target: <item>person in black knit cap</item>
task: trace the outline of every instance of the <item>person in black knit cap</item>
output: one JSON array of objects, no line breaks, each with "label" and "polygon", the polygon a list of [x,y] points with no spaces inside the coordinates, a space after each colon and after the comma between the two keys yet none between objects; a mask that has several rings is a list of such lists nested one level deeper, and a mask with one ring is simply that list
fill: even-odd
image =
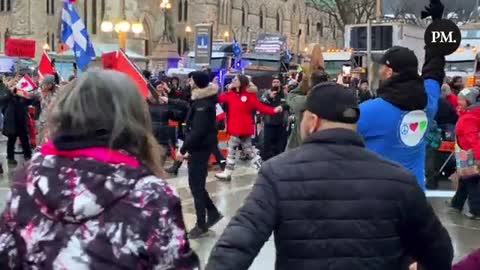
[{"label": "person in black knit cap", "polygon": [[195,239],[205,236],[210,228],[216,224],[223,216],[219,212],[213,203],[206,189],[206,180],[208,173],[208,161],[213,149],[217,146],[216,108],[218,87],[210,83],[209,77],[207,73],[199,71],[192,73],[189,82],[192,88],[192,103],[186,119],[186,134],[185,141],[177,154],[177,161],[183,161],[188,155],[188,176],[190,189],[194,200],[194,204],[196,211],[197,221],[196,225],[189,233],[189,239]]}]

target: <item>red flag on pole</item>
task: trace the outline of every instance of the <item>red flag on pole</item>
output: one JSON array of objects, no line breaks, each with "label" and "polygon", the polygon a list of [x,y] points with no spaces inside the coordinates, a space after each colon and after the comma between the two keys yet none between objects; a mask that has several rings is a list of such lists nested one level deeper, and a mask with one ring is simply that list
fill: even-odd
[{"label": "red flag on pole", "polygon": [[117,52],[113,51],[115,52],[111,52],[102,54],[102,60],[103,68],[106,69],[116,69],[117,63]]},{"label": "red flag on pole", "polygon": [[149,96],[149,90],[146,79],[145,79],[141,73],[136,67],[130,60],[124,52],[120,50],[117,53],[116,67],[112,68],[114,69],[123,73],[124,73],[134,80],[142,96],[146,98]]},{"label": "red flag on pole", "polygon": [[47,75],[54,75],[55,73],[51,60],[46,52],[44,52],[39,63],[38,70],[38,72],[41,78],[42,78]]}]

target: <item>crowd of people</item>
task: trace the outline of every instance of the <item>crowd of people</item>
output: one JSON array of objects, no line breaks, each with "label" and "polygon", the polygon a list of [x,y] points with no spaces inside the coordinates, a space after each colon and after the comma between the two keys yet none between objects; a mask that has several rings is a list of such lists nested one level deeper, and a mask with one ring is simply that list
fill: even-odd
[{"label": "crowd of people", "polygon": [[[248,269],[264,244],[274,232],[276,251],[276,269],[422,269],[451,270],[454,253],[452,240],[425,197],[425,160],[432,153],[434,133],[449,134],[457,144],[454,156],[458,187],[450,206],[461,211],[468,200],[468,218],[479,219],[480,197],[478,162],[480,158],[480,90],[475,88],[464,89],[460,77],[445,83],[445,58],[426,46],[426,59],[419,75],[417,56],[408,48],[392,47],[379,60],[382,83],[374,95],[369,90],[368,82],[360,80],[347,87],[330,79],[319,54],[313,53],[310,61],[295,78],[272,77],[271,89],[258,90],[249,77],[239,73],[223,90],[211,72],[203,70],[190,73],[185,81],[144,73],[151,86],[150,96],[145,100],[130,77],[114,71],[90,70],[60,88],[54,76],[45,76],[38,84],[41,89],[27,93],[19,92],[16,86],[20,77],[6,79],[0,94],[4,122],[3,133],[8,136],[7,157],[10,164],[15,164],[14,152],[17,137],[21,142],[26,163],[15,173],[6,207],[0,219],[0,269],[200,269],[200,262],[189,241],[203,237],[224,217],[206,189],[210,155],[214,155],[221,170],[215,177],[222,181],[236,181],[232,177],[238,158],[244,158],[258,173],[258,178],[250,193],[215,245],[206,264],[207,270]],[[186,160],[188,169],[188,180],[196,214],[196,224],[188,233],[185,227],[179,195],[166,183],[167,173],[175,175]],[[454,266],[454,270],[479,270],[480,249]],[[224,130],[229,137],[227,158],[223,157],[218,144],[218,130]],[[440,1],[432,0],[427,11],[435,21],[442,17],[443,7]],[[38,120],[33,136],[28,124],[30,117]],[[38,106],[37,116],[28,116],[28,106]],[[175,160],[171,168],[164,169],[169,156]],[[32,149],[32,135],[39,146]]]}]

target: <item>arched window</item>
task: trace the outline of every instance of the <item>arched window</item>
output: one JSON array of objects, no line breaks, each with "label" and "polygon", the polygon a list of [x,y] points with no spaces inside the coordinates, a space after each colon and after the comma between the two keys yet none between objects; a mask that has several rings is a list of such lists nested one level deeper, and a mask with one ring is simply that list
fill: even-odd
[{"label": "arched window", "polygon": [[52,33],[51,36],[51,51],[55,51],[56,42],[55,37],[55,33]]},{"label": "arched window", "polygon": [[184,7],[184,17],[183,15],[184,21],[188,21],[188,0],[185,0]]},{"label": "arched window", "polygon": [[152,45],[151,38],[151,27],[146,18],[144,18],[143,22],[145,38],[144,43],[144,53],[146,56],[151,55],[151,52],[150,52]]},{"label": "arched window", "polygon": [[178,21],[181,22],[183,18],[183,4],[182,0],[181,0],[179,1],[178,2]]},{"label": "arched window", "polygon": [[245,7],[242,7],[242,14],[241,21],[241,25],[244,26],[246,25],[246,14]]},{"label": "arched window", "polygon": [[182,45],[180,37],[177,37],[177,52],[180,56],[181,54],[181,49]]},{"label": "arched window", "polygon": [[[47,15],[50,15],[50,0],[46,0],[46,11]],[[4,12],[4,5],[5,0],[1,0],[1,8],[0,6],[2,12],[3,10]]]},{"label": "arched window", "polygon": [[308,19],[307,18],[306,25],[307,23],[306,28],[307,36],[311,35],[310,34],[310,20]]},{"label": "arched window", "polygon": [[51,33],[47,32],[46,37],[46,44],[49,44],[50,47],[50,34]]},{"label": "arched window", "polygon": [[0,12],[10,12],[11,10],[11,0],[1,0],[0,3]]},{"label": "arched window", "polygon": [[85,26],[88,32],[89,29],[88,24],[88,1],[84,1],[84,16],[83,18]]},{"label": "arched window", "polygon": [[297,30],[296,13],[296,5],[294,5],[293,8],[293,10],[291,14],[290,22],[290,26],[291,34],[294,35],[294,34],[296,35],[297,33],[296,28]]},{"label": "arched window", "polygon": [[11,35],[9,29],[7,28],[4,34],[4,49],[6,48],[6,44]]},{"label": "arched window", "polygon": [[184,38],[183,41],[183,47],[184,53],[188,51],[189,51],[189,45],[187,41],[187,38]]},{"label": "arched window", "polygon": [[263,10],[260,10],[259,19],[259,25],[260,29],[263,29],[264,25],[264,17]]},{"label": "arched window", "polygon": [[276,30],[277,32],[281,32],[281,19],[280,14],[281,13],[277,12],[276,19]]},{"label": "arched window", "polygon": [[321,38],[322,36],[323,38],[323,22],[317,22],[316,26],[316,30]]},{"label": "arched window", "polygon": [[229,0],[222,0],[223,6],[222,10],[223,14],[223,23],[229,25],[230,23],[231,12],[232,8],[231,5],[231,1]]},{"label": "arched window", "polygon": [[104,19],[106,7],[105,0],[101,0],[101,10],[100,8],[101,16],[101,20],[103,20]]},{"label": "arched window", "polygon": [[219,15],[219,22],[220,24],[224,24],[225,22],[225,17],[224,19],[225,13],[225,1],[223,0],[219,0],[219,6],[220,8],[218,9]]},{"label": "arched window", "polygon": [[[50,7],[50,14],[53,15],[55,14],[55,0],[49,0],[51,1],[50,4],[51,4]],[[7,0],[7,5],[10,1],[11,0]]]},{"label": "arched window", "polygon": [[96,0],[92,0],[92,34],[97,34],[97,2]]}]

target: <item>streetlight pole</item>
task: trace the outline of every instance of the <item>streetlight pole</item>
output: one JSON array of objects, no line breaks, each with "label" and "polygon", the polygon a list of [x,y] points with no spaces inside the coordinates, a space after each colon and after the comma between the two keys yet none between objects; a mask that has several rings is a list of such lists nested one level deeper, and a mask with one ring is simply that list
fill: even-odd
[{"label": "streetlight pole", "polygon": [[478,21],[480,16],[479,6],[480,4],[480,0],[476,0],[475,11],[476,16],[475,21]]},{"label": "streetlight pole", "polygon": [[143,24],[139,22],[129,22],[126,17],[126,13],[125,0],[122,0],[122,13],[121,15],[122,19],[113,21],[105,20],[101,23],[101,31],[105,33],[109,33],[115,31],[118,37],[118,42],[120,50],[126,51],[127,45],[128,32],[132,32],[135,34],[139,34],[143,32]]},{"label": "streetlight pole", "polygon": [[171,2],[170,4],[169,0],[162,0],[162,2],[160,5],[160,9],[163,11],[164,15],[164,30],[162,36],[162,40],[165,41],[170,41],[168,36],[167,29],[167,11],[171,9]]}]

